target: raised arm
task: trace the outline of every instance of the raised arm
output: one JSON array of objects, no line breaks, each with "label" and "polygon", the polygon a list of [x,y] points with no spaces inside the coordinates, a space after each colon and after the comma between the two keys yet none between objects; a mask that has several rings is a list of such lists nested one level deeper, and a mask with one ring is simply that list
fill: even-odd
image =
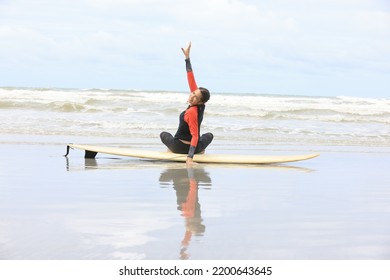
[{"label": "raised arm", "polygon": [[187,78],[189,86],[191,92],[195,91],[198,87],[196,83],[194,75],[192,70],[192,66],[190,60],[190,55],[191,45],[191,41],[186,49],[182,48],[181,48],[185,56],[186,68],[187,74]]}]

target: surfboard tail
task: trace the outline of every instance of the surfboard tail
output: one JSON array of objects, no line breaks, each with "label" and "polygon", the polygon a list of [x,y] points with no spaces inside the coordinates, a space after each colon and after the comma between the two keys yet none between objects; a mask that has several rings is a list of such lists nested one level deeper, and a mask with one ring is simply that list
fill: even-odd
[{"label": "surfboard tail", "polygon": [[[87,159],[95,159],[95,158],[98,153],[98,152],[91,151],[87,150],[85,150],[85,154],[84,158]],[[69,155],[70,149],[72,149],[74,148],[69,145],[67,145],[66,154],[63,156],[66,157]]]}]

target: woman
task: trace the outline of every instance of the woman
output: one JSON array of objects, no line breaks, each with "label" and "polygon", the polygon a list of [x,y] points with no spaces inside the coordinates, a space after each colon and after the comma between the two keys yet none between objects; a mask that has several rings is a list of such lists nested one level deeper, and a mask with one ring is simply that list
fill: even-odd
[{"label": "woman", "polygon": [[201,136],[200,135],[200,128],[205,108],[205,103],[210,99],[210,94],[207,89],[200,87],[198,89],[194,76],[190,60],[191,41],[186,49],[182,48],[183,53],[185,57],[187,76],[190,90],[190,94],[187,101],[189,105],[187,109],[180,114],[178,129],[174,137],[169,132],[162,132],[160,135],[162,142],[167,146],[169,150],[175,153],[187,154],[187,158],[186,162],[187,166],[192,166],[194,154],[203,152],[213,139],[213,133],[207,133]]}]

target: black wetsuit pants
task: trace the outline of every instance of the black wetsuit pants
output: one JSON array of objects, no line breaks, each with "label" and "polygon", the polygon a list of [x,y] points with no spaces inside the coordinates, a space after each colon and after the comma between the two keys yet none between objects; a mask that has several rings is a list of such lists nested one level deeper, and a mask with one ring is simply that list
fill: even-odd
[{"label": "black wetsuit pants", "polygon": [[[170,133],[166,132],[161,132],[160,136],[161,140],[168,148],[170,150],[175,153],[183,154],[187,154],[189,152],[190,146],[191,145],[183,143],[180,139],[173,137]],[[206,149],[208,145],[212,142],[213,138],[213,134],[211,133],[207,133],[202,135],[199,139],[198,144],[195,151],[195,154],[202,152]]]}]

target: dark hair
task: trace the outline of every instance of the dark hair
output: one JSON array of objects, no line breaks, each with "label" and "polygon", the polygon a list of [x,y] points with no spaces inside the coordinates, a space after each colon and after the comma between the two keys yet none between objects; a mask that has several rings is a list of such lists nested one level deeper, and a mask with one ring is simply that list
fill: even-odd
[{"label": "dark hair", "polygon": [[202,100],[200,100],[204,103],[206,103],[210,98],[210,94],[209,90],[205,89],[207,88],[199,87],[199,91],[200,89],[202,96]]}]

